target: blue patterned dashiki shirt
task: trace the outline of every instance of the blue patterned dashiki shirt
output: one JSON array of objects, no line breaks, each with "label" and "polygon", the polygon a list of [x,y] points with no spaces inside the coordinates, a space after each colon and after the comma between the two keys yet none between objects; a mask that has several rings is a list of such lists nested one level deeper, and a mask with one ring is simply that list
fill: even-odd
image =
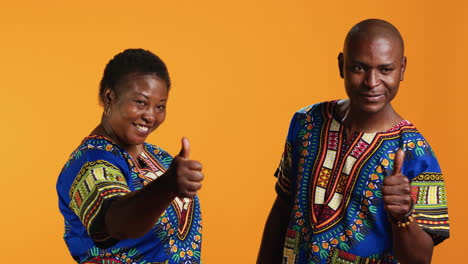
[{"label": "blue patterned dashiki shirt", "polygon": [[333,117],[338,100],[313,105],[296,112],[291,122],[283,155],[276,173],[277,180],[276,189],[279,196],[292,203],[293,207],[286,233],[283,257],[283,263],[397,263],[392,251],[392,232],[383,203],[381,188],[383,184],[383,178],[393,171],[393,160],[399,147],[405,151],[405,158],[402,171],[411,181],[411,195],[414,202],[414,219],[433,239],[436,245],[449,237],[449,225],[444,181],[437,160],[427,142],[414,126],[409,121],[403,121],[385,132],[371,133],[356,133],[348,138],[344,137],[344,127]]},{"label": "blue patterned dashiki shirt", "polygon": [[157,221],[152,230],[142,237],[137,239],[114,240],[106,234],[95,232],[94,228],[99,221],[103,221],[103,213],[112,199],[140,189],[144,186],[164,173],[173,159],[166,151],[145,142],[142,154],[136,160],[132,160],[128,153],[104,137],[98,136],[91,136],[84,139],[80,146],[74,151],[59,176],[57,183],[57,190],[59,198],[59,208],[65,219],[65,231],[64,238],[72,256],[78,263],[124,263],[139,264],[174,263],[195,264],[200,263],[201,235],[201,224],[200,207],[198,197],[191,199],[182,199],[176,198]]}]

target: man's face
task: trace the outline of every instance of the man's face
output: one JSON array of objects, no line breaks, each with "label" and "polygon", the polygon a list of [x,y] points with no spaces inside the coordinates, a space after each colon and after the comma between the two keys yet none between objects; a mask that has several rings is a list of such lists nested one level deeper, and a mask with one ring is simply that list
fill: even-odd
[{"label": "man's face", "polygon": [[402,82],[406,65],[406,59],[402,53],[402,48],[399,42],[389,37],[381,37],[359,36],[349,42],[347,47],[345,47],[345,54],[340,54],[340,71],[345,83],[346,92],[350,100],[350,110],[360,112],[364,114],[372,114],[391,109],[390,103],[397,93],[400,81]]}]

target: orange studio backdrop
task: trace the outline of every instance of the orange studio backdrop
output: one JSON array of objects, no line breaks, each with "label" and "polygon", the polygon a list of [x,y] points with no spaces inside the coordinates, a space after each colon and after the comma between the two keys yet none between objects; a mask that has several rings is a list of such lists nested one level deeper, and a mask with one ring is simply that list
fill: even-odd
[{"label": "orange studio backdrop", "polygon": [[97,99],[98,85],[105,65],[112,56],[125,49],[141,47],[152,50],[167,62],[173,81],[166,122],[147,140],[175,154],[179,151],[181,136],[187,136],[191,141],[191,156],[204,164],[205,182],[199,194],[202,203],[204,232],[203,263],[254,263],[265,221],[275,196],[273,175],[280,158],[290,119],[295,110],[317,102],[345,97],[343,81],[339,78],[336,59],[346,33],[353,24],[367,18],[382,18],[394,23],[405,37],[408,62],[406,75],[394,104],[401,114],[416,125],[434,148],[444,172],[448,191],[451,237],[435,249],[433,263],[465,263],[464,247],[468,231],[464,223],[468,217],[465,203],[468,181],[465,175],[467,114],[465,98],[468,94],[466,79],[468,8],[465,1],[332,1],[217,1],[213,0],[135,1],[1,1],[0,6],[0,66],[2,102],[0,108],[2,115],[2,167],[0,201],[1,222],[0,263],[73,263],[62,238],[63,221],[59,212],[55,186],[56,179],[69,154],[98,123],[102,112]]}]

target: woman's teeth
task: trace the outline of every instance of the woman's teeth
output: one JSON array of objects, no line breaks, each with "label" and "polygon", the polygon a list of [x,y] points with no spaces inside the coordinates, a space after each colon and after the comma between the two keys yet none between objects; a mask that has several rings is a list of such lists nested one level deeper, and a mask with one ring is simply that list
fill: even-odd
[{"label": "woman's teeth", "polygon": [[142,126],[137,124],[135,125],[138,130],[144,133],[146,133],[149,129],[148,127],[144,126]]}]

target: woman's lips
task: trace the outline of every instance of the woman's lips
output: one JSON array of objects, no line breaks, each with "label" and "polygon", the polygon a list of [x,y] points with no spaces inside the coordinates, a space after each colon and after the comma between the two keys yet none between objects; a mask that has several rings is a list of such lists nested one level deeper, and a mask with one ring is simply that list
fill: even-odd
[{"label": "woman's lips", "polygon": [[139,132],[143,134],[145,134],[149,132],[149,127],[147,126],[136,124],[134,124],[134,125],[138,131]]}]

